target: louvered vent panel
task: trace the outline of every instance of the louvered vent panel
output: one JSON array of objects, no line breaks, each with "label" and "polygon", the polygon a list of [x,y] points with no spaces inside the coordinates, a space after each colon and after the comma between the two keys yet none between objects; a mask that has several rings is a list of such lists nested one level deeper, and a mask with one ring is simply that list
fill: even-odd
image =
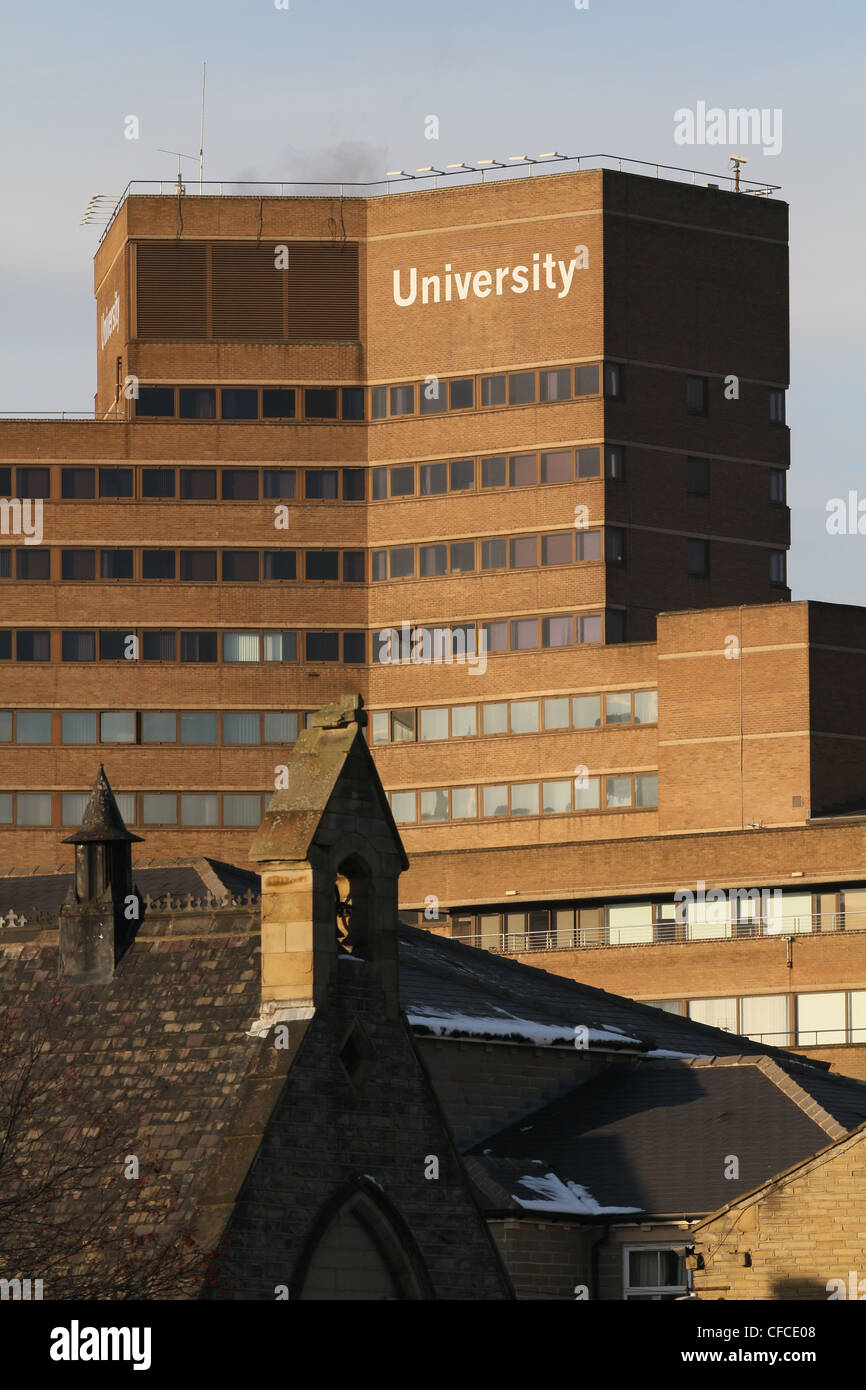
[{"label": "louvered vent panel", "polygon": [[283,332],[283,281],[289,270],[275,268],[275,243],[218,244],[214,244],[212,252],[213,294],[213,334],[215,338],[242,339],[281,339]]},{"label": "louvered vent panel", "polygon": [[163,339],[200,339],[206,337],[206,247],[202,244],[187,244],[175,242],[139,242],[137,246],[137,304],[138,338]]},{"label": "louvered vent panel", "polygon": [[358,243],[328,241],[324,242],[289,242],[290,266],[288,273],[288,339],[296,342],[358,340]]}]

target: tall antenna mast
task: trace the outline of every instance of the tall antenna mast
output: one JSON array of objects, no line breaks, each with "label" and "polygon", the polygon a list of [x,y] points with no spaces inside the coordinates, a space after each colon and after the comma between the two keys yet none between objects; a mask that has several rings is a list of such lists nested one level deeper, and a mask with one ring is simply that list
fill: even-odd
[{"label": "tall antenna mast", "polygon": [[202,68],[202,90],[201,113],[200,140],[200,152],[199,156],[200,174],[200,195],[203,191],[203,149],[204,129],[206,62],[203,61]]}]

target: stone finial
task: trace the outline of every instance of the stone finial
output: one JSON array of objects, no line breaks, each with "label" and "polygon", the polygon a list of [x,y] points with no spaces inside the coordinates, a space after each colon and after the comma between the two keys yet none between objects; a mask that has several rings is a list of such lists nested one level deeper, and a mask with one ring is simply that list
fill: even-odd
[{"label": "stone finial", "polygon": [[63,843],[77,844],[124,842],[128,843],[141,842],[141,838],[127,830],[103,767],[100,762],[81,825],[72,835],[64,838]]},{"label": "stone finial", "polygon": [[310,723],[312,728],[344,728],[353,722],[363,727],[367,722],[367,716],[363,706],[363,697],[359,694],[353,695],[342,695],[335,701],[325,706],[312,715]]}]

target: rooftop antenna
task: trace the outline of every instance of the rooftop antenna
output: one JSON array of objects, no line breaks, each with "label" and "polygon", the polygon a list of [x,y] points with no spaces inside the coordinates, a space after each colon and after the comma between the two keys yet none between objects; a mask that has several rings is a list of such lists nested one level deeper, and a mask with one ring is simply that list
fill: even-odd
[{"label": "rooftop antenna", "polygon": [[205,94],[206,62],[203,61],[202,68],[202,90],[201,113],[200,138],[199,166],[200,170],[199,190],[201,195],[203,191],[203,150],[205,107]]},{"label": "rooftop antenna", "polygon": [[740,166],[748,161],[747,157],[731,155],[729,157],[730,163],[734,168],[734,180],[735,184],[734,191],[740,193]]},{"label": "rooftop antenna", "polygon": [[184,195],[186,191],[182,181],[181,175],[180,160],[184,158],[195,160],[196,156],[191,156],[180,152],[159,148],[159,152],[168,153],[177,157],[178,164],[177,171],[177,181],[174,192],[178,196]]}]

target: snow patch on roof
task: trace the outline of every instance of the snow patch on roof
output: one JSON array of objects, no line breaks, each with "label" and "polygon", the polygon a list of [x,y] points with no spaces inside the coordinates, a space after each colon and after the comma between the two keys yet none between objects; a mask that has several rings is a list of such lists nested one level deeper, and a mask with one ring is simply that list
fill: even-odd
[{"label": "snow patch on roof", "polygon": [[[478,1037],[512,1039],[529,1042],[541,1046],[550,1046],[556,1044],[575,1044],[575,1027],[561,1024],[544,1024],[501,1012],[494,1016],[477,1017],[459,1013],[428,1012],[415,1010],[406,1015],[412,1027],[423,1027],[440,1037],[464,1034]],[[640,1046],[639,1040],[629,1036],[616,1026],[601,1028],[586,1027],[582,1035],[589,1043],[616,1043]]]},{"label": "snow patch on roof", "polygon": [[635,1214],[644,1209],[635,1207],[600,1206],[585,1187],[570,1181],[563,1183],[552,1171],[541,1177],[526,1176],[518,1180],[518,1187],[526,1189],[537,1194],[536,1198],[530,1199],[520,1196],[518,1192],[513,1192],[512,1196],[523,1208],[542,1211],[555,1211],[565,1213],[585,1215],[620,1214]]},{"label": "snow patch on roof", "polygon": [[654,1049],[645,1054],[648,1058],[671,1059],[709,1060],[713,1054],[700,1054],[662,1049]]}]

